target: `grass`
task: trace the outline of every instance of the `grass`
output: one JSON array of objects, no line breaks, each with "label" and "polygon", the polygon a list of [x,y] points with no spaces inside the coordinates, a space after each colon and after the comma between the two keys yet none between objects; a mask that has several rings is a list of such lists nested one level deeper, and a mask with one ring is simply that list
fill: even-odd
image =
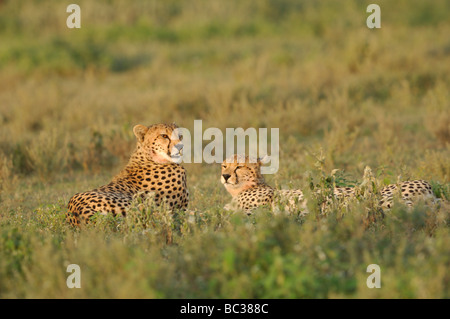
[{"label": "grass", "polygon": [[[448,1],[425,3],[418,1],[379,1],[383,28],[370,31],[365,25],[367,3],[359,1],[188,1],[111,1],[78,1],[82,11],[82,28],[74,31],[65,27],[65,5],[54,1],[5,1],[0,4],[0,229],[0,298],[449,298],[449,236],[448,221],[450,190],[449,34]],[[192,130],[195,119],[203,119],[203,128],[252,127],[280,128],[280,170],[265,177],[272,186],[305,190],[311,215],[276,215],[263,208],[250,218],[221,209],[231,199],[219,182],[220,166],[215,164],[185,164],[191,196],[190,212],[171,215],[150,205],[135,209],[123,220],[99,216],[96,225],[73,231],[64,221],[67,202],[73,194],[105,184],[123,167],[134,146],[133,125],[173,122]],[[336,203],[328,213],[320,216],[312,189],[330,190],[331,185],[364,185],[364,167],[371,166],[375,183],[380,186],[406,179],[428,179],[442,202],[437,208],[420,204],[410,212],[400,202],[381,219],[374,210],[367,212],[374,200],[369,198],[354,202],[347,209]],[[377,263],[381,269],[381,289],[368,289],[366,266]],[[67,289],[68,264],[80,264],[82,289]]]}]

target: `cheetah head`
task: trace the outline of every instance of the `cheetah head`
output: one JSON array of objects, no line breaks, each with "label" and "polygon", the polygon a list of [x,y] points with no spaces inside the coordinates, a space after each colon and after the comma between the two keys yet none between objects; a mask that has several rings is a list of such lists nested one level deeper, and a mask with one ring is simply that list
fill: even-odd
[{"label": "cheetah head", "polygon": [[252,160],[247,156],[234,155],[222,162],[221,181],[229,193],[234,197],[242,191],[264,182],[264,179],[260,171],[261,164],[261,160]]},{"label": "cheetah head", "polygon": [[132,129],[137,139],[137,147],[141,152],[145,159],[153,161],[157,163],[180,163],[182,158],[182,150],[183,146],[182,142],[182,136],[178,129],[178,125],[174,124],[155,124],[148,127],[141,125],[137,125]]}]

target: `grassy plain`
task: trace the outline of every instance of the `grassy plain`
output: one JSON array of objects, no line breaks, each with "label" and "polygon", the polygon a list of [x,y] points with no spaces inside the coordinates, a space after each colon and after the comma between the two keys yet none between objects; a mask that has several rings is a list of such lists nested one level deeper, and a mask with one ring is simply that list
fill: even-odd
[{"label": "grassy plain", "polygon": [[[450,233],[448,229],[450,188],[450,34],[449,1],[377,1],[381,8],[382,28],[371,30],[365,26],[367,1],[230,0],[150,1],[78,1],[82,11],[82,29],[66,28],[66,3],[59,1],[15,1],[0,1],[0,298],[450,298]],[[124,219],[100,218],[96,225],[73,231],[64,221],[67,202],[72,195],[107,183],[126,162],[135,143],[132,126],[170,121],[192,130],[195,119],[203,119],[203,127],[280,128],[280,168],[277,174],[266,176],[269,183],[281,188],[295,187],[305,190],[309,199],[310,216],[274,216],[264,208],[251,217],[226,212],[221,208],[231,199],[219,182],[220,166],[216,164],[186,164],[193,216],[185,212],[172,216],[160,210],[132,213]],[[309,187],[326,189],[333,169],[342,169],[335,180],[342,185],[361,184],[365,166],[369,164],[379,185],[415,178],[428,179],[443,202],[439,209],[419,205],[410,213],[400,203],[382,219],[366,224],[367,199],[356,203],[347,210],[339,206],[320,217]],[[77,263],[82,268],[81,289],[68,289],[66,266]],[[380,265],[382,289],[369,289],[366,284],[368,264]]]}]

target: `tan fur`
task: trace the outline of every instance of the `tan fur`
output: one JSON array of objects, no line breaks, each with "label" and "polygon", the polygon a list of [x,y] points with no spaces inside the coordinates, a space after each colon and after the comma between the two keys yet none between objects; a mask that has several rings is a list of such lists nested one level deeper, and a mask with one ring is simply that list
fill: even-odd
[{"label": "tan fur", "polygon": [[[221,182],[233,198],[231,203],[225,206],[226,209],[241,209],[249,213],[257,207],[264,205],[271,205],[274,212],[278,211],[277,203],[282,204],[281,207],[287,212],[299,211],[303,214],[307,213],[306,204],[306,200],[301,190],[276,190],[266,184],[260,170],[261,165],[260,161],[250,161],[248,157],[235,155],[222,163],[222,169]],[[384,209],[391,208],[394,196],[400,186],[401,191],[399,195],[409,207],[418,199],[429,199],[436,200],[430,184],[426,181],[422,180],[413,180],[390,185],[383,188],[380,192],[381,198],[379,204]],[[334,197],[340,199],[352,198],[355,197],[355,188],[351,187],[336,187],[334,190]],[[322,203],[322,209],[327,206],[327,203]],[[227,179],[224,176],[230,175]]]},{"label": "tan fur", "polygon": [[159,205],[164,201],[169,209],[183,209],[187,207],[189,194],[187,190],[185,169],[180,165],[176,163],[181,155],[182,146],[181,141],[182,137],[178,135],[177,125],[156,124],[149,127],[141,125],[136,125],[133,130],[137,140],[137,146],[125,168],[108,184],[87,192],[76,194],[69,200],[67,219],[72,225],[78,225],[82,222],[87,222],[94,213],[121,215],[125,216],[128,208],[134,197],[153,194],[155,202]]},{"label": "tan fur", "polygon": [[[395,194],[398,193],[399,197],[404,201],[407,206],[412,206],[414,202],[420,199],[431,199],[435,202],[436,198],[433,192],[430,183],[424,180],[414,180],[410,181],[405,181],[398,184],[393,184],[383,187],[380,192],[381,198],[379,203],[382,208],[391,208]],[[334,191],[334,196],[338,198],[355,197],[355,188],[349,187],[337,187]],[[400,187],[400,192],[398,191],[398,187]]]},{"label": "tan fur", "polygon": [[[271,206],[274,211],[277,209],[276,204],[281,201],[286,202],[285,210],[298,209],[295,205],[295,201],[305,203],[301,190],[284,190],[278,191],[266,184],[260,170],[262,163],[258,160],[252,160],[247,156],[233,155],[231,158],[227,159],[222,163],[221,178],[222,183],[233,198],[231,203],[225,206],[226,209],[241,209],[250,214],[256,207],[267,205]],[[304,204],[301,209],[305,211]]]}]

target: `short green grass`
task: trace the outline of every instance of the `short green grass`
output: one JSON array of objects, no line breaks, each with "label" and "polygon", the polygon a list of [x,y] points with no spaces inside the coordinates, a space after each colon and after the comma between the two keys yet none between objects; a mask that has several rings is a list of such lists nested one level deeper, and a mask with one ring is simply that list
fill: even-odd
[{"label": "short green grass", "polygon": [[[449,298],[450,234],[448,229],[450,188],[450,73],[448,1],[378,1],[382,11],[382,29],[370,30],[365,26],[367,1],[296,1],[292,0],[202,1],[77,1],[82,10],[82,29],[70,31],[65,25],[67,4],[51,1],[1,1],[0,6],[0,219],[0,298]],[[280,170],[274,175],[266,175],[267,182],[280,188],[302,188],[308,199],[309,216],[274,214],[262,207],[251,217],[221,209],[231,199],[221,184],[219,164],[185,164],[191,198],[188,212],[167,213],[164,209],[137,205],[126,218],[98,217],[95,224],[75,231],[64,220],[68,200],[72,195],[107,183],[126,162],[134,146],[133,125],[173,122],[192,130],[195,119],[203,119],[203,127],[280,128]],[[346,208],[336,202],[327,213],[320,216],[314,189],[327,193],[332,185],[381,186],[404,179],[429,179],[441,203],[433,208],[420,203],[409,212],[401,202],[383,216],[374,206],[375,198],[361,198]],[[66,287],[67,265],[78,264],[81,269],[81,289]],[[368,289],[366,268],[377,263],[381,270],[381,288]],[[372,167],[372,184],[363,176],[366,165]]]}]

